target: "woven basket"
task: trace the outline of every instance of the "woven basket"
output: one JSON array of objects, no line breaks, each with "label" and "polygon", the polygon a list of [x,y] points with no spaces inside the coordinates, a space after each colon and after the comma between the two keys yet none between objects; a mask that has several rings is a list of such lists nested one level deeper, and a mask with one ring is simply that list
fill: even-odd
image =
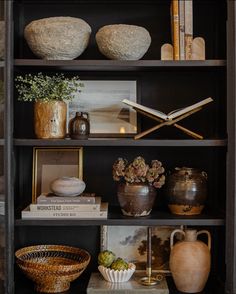
[{"label": "woven basket", "polygon": [[50,293],[54,293],[66,291],[70,288],[70,282],[78,278],[87,266],[90,260],[90,254],[86,251],[82,249],[73,247],[57,245],[38,245],[34,246],[26,247],[15,252],[16,260],[18,265],[27,277],[35,282],[35,290],[39,292]]}]

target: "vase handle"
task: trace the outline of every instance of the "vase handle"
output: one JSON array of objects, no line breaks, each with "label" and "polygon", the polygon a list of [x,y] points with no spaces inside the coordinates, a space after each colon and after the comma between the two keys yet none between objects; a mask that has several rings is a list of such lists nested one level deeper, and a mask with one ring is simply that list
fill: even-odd
[{"label": "vase handle", "polygon": [[211,237],[210,233],[206,230],[202,230],[198,232],[197,231],[197,236],[200,236],[198,235],[205,233],[203,234],[207,234],[208,238],[208,247],[210,252],[211,248]]},{"label": "vase handle", "polygon": [[185,232],[184,231],[180,229],[178,229],[174,230],[171,234],[170,239],[170,247],[172,251],[174,244],[174,236],[176,233],[180,233],[184,236],[185,236]]}]

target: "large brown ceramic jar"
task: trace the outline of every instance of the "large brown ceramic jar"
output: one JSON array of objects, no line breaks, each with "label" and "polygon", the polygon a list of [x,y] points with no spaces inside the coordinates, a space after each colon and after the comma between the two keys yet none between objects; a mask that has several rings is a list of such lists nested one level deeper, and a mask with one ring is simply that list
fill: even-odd
[{"label": "large brown ceramic jar", "polygon": [[34,124],[35,134],[37,138],[45,139],[49,139],[51,138],[55,139],[64,138],[66,134],[66,123],[67,111],[67,107],[66,103],[62,101],[58,101],[40,102],[39,101],[34,103]]},{"label": "large brown ceramic jar", "polygon": [[[210,254],[211,244],[211,237],[209,232],[205,230],[197,232],[196,230],[187,230],[185,231],[177,229],[172,232],[170,240],[170,244],[171,248],[169,265],[176,286],[179,291],[187,293],[197,293],[202,291],[207,281],[209,274],[210,270],[211,258]],[[202,233],[207,234],[208,238],[208,245],[196,239]],[[177,232],[184,236],[184,240],[179,242],[174,245],[174,236]]]},{"label": "large brown ceramic jar", "polygon": [[174,172],[167,177],[166,186],[166,194],[167,198],[168,206],[170,210],[173,214],[184,215],[196,215],[201,213],[204,206],[207,195],[207,174],[204,172],[194,168],[181,167],[183,168],[176,168]]},{"label": "large brown ceramic jar", "polygon": [[123,214],[127,216],[131,216],[136,217],[145,216],[149,215],[152,209],[156,196],[156,189],[152,186],[147,184],[135,183],[129,184],[131,183],[120,183],[118,186],[118,193],[117,191],[118,198],[121,208]]}]

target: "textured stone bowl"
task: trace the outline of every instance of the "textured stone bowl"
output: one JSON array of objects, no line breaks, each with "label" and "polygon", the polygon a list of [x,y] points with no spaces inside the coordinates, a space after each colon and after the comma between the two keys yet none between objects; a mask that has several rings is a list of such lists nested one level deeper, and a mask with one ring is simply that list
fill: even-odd
[{"label": "textured stone bowl", "polygon": [[138,60],[142,58],[147,51],[151,43],[151,38],[149,32],[144,28],[139,26],[122,24],[115,24],[113,25],[107,25],[99,29],[99,30],[96,34],[96,41],[99,49],[101,53],[110,59],[119,60]]},{"label": "textured stone bowl", "polygon": [[79,18],[69,17],[52,17],[48,18],[45,18],[33,21],[26,26],[24,30],[24,36],[29,46],[35,55],[43,59],[54,60],[71,60],[76,58],[82,54],[86,48],[88,44],[91,32],[90,26],[83,20]]},{"label": "textured stone bowl", "polygon": [[69,197],[73,196],[77,196],[81,194],[85,189],[86,186],[84,182],[78,178],[74,177],[61,177],[56,179],[50,183],[50,188],[52,192],[58,196],[69,196]]},{"label": "textured stone bowl", "polygon": [[135,271],[136,267],[135,264],[131,263],[129,263],[129,268],[126,270],[120,270],[120,271],[107,268],[101,265],[98,266],[98,269],[106,281],[113,283],[118,283],[127,282],[132,276]]}]

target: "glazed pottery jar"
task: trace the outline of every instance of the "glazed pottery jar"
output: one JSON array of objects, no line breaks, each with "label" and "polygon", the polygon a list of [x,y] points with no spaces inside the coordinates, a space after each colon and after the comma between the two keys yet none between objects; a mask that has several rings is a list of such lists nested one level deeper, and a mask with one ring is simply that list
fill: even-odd
[{"label": "glazed pottery jar", "polygon": [[76,112],[76,114],[74,118],[70,120],[69,125],[69,131],[71,139],[87,139],[90,132],[90,127],[89,116],[87,112]]},{"label": "glazed pottery jar", "polygon": [[[211,258],[210,254],[211,244],[211,237],[209,231],[203,230],[198,232],[195,230],[187,230],[185,231],[177,229],[171,233],[170,242],[171,251],[169,265],[170,263],[170,269],[176,286],[179,291],[187,293],[196,293],[202,291],[207,281],[209,274],[210,270]],[[202,233],[207,234],[208,238],[208,245],[196,239]],[[179,242],[174,245],[174,236],[177,232],[184,236],[184,240]]]},{"label": "glazed pottery jar", "polygon": [[66,134],[66,126],[67,106],[64,101],[57,101],[41,102],[37,101],[34,105],[34,125],[35,133],[37,138],[46,139],[54,138],[57,139],[64,138]]},{"label": "glazed pottery jar", "polygon": [[118,193],[117,191],[118,198],[121,208],[123,214],[127,216],[131,216],[136,217],[145,216],[149,215],[152,209],[156,196],[156,189],[152,186],[147,184],[135,183],[120,183],[118,186]]},{"label": "glazed pottery jar", "polygon": [[166,195],[169,209],[173,214],[184,215],[196,215],[201,213],[204,207],[205,202],[207,195],[207,175],[204,171],[200,171],[194,168],[183,167],[181,168],[175,168],[175,171],[167,177],[166,186]]}]

